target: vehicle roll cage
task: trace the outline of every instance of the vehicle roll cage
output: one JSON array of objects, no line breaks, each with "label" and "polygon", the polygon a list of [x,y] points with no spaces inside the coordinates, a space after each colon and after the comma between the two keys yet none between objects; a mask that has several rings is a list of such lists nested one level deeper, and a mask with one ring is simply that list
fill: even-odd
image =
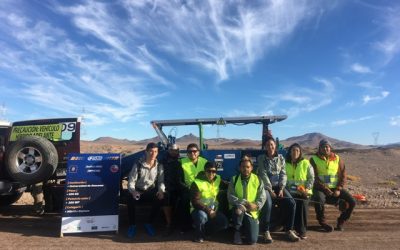
[{"label": "vehicle roll cage", "polygon": [[262,124],[262,149],[265,149],[265,142],[267,137],[272,135],[267,125],[274,123],[282,121],[288,118],[286,115],[280,115],[276,116],[264,116],[242,117],[231,117],[209,118],[184,119],[164,120],[156,120],[150,121],[157,134],[163,147],[167,148],[167,145],[172,142],[176,139],[170,136],[166,136],[162,129],[165,126],[178,126],[193,125],[197,125],[199,129],[199,144],[202,150],[206,149],[206,145],[204,144],[203,131],[203,125],[225,125],[230,124],[237,125],[258,124]]}]

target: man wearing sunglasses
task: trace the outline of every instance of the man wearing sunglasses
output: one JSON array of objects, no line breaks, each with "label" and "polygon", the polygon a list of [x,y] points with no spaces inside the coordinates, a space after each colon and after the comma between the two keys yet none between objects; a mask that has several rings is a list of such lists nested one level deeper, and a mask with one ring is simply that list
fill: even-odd
[{"label": "man wearing sunglasses", "polygon": [[181,166],[178,171],[178,183],[180,190],[179,215],[179,219],[181,226],[181,231],[185,232],[190,230],[192,224],[190,212],[190,189],[191,185],[195,179],[199,172],[204,171],[204,167],[207,162],[205,158],[201,157],[198,145],[194,143],[192,143],[187,146],[187,157],[180,159]]},{"label": "man wearing sunglasses", "polygon": [[218,211],[218,203],[217,198],[220,188],[225,184],[221,181],[221,177],[217,173],[217,168],[215,162],[207,162],[205,165],[205,170],[199,173],[193,182],[190,189],[191,205],[191,213],[196,231],[194,241],[199,243],[203,243],[206,232],[210,234],[227,228],[228,222],[224,214]]}]

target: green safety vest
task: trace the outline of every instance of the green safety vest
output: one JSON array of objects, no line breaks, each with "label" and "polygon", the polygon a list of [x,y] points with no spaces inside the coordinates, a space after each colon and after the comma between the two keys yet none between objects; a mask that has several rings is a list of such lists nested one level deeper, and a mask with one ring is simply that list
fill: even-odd
[{"label": "green safety vest", "polygon": [[338,175],[337,175],[339,167],[339,156],[335,154],[335,160],[332,161],[328,159],[324,160],[315,155],[311,157],[314,161],[317,167],[318,174],[318,178],[330,188],[336,188],[338,181]]},{"label": "green safety vest", "polygon": [[[260,185],[260,182],[258,176],[252,173],[251,173],[247,186],[247,196],[246,200],[249,202],[255,202],[257,198],[257,192]],[[233,177],[232,179],[232,183],[234,183],[235,187],[235,193],[239,199],[243,199],[244,194],[243,193],[243,188],[242,181],[240,173],[239,175]],[[258,219],[259,215],[259,211],[252,211],[250,213],[254,219]]]},{"label": "green safety vest", "polygon": [[[194,182],[197,186],[201,195],[201,200],[204,205],[210,208],[214,206],[213,210],[217,210],[218,209],[218,205],[217,196],[219,191],[219,187],[221,182],[221,177],[218,175],[216,175],[215,180],[211,183],[207,180],[199,179],[195,178]],[[194,209],[192,202],[191,204],[191,213]]]},{"label": "green safety vest", "polygon": [[202,157],[198,157],[197,166],[197,168],[188,157],[187,157],[180,159],[184,175],[184,181],[187,187],[189,188],[199,172],[204,171],[204,167],[207,162],[207,160],[206,159]]},{"label": "green safety vest", "polygon": [[[305,189],[306,187],[308,169],[310,166],[309,160],[304,159],[297,163],[296,167],[292,164],[288,162],[286,162],[287,187],[289,188],[290,193],[296,194],[300,194],[297,190],[298,186],[302,185]],[[312,191],[310,188],[307,193],[312,196]]]}]

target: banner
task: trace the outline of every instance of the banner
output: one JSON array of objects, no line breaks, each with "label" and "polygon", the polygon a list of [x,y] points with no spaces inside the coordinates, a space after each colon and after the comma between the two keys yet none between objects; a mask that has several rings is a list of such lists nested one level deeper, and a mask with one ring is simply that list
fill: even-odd
[{"label": "banner", "polygon": [[66,233],[94,232],[103,231],[118,231],[119,192],[120,182],[120,166],[121,159],[119,154],[70,154],[68,158],[66,182],[62,216],[61,237]]}]

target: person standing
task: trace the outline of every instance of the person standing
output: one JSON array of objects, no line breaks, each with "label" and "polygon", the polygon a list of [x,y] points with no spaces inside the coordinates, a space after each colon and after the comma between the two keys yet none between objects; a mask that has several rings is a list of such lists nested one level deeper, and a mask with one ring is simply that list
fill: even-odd
[{"label": "person standing", "polygon": [[194,242],[203,243],[206,233],[211,234],[227,228],[228,222],[224,214],[218,211],[218,203],[217,198],[220,188],[225,184],[221,181],[221,177],[217,173],[217,168],[215,162],[207,162],[204,167],[204,171],[199,173],[193,182],[190,189],[191,207],[191,214],[196,232],[195,235]]},{"label": "person standing", "polygon": [[315,179],[313,193],[313,199],[316,203],[314,204],[317,219],[319,223],[325,231],[330,232],[334,230],[333,226],[327,224],[324,212],[324,203],[335,204],[339,201],[346,201],[346,206],[337,219],[336,230],[343,231],[343,224],[349,219],[356,204],[355,200],[348,191],[344,188],[346,177],[345,165],[342,159],[336,154],[332,152],[332,145],[328,140],[322,139],[319,144],[318,152],[310,158],[310,162],[313,167],[315,175]]},{"label": "person standing", "polygon": [[199,172],[204,171],[204,167],[208,160],[200,156],[200,151],[198,145],[194,143],[192,143],[187,146],[187,157],[180,159],[181,166],[178,171],[178,183],[180,196],[179,207],[180,222],[181,226],[181,231],[184,232],[190,230],[192,224],[190,212],[190,188],[192,184]]},{"label": "person standing", "polygon": [[240,162],[240,173],[232,178],[228,188],[228,199],[230,206],[232,209],[232,215],[233,225],[235,230],[233,243],[238,245],[243,244],[241,234],[242,226],[246,239],[250,245],[257,243],[259,231],[259,217],[260,211],[264,204],[266,199],[265,191],[261,181],[258,176],[252,173],[253,169],[253,164],[251,160],[248,156],[244,156]]},{"label": "person standing", "polygon": [[136,233],[135,209],[137,204],[145,202],[152,202],[152,208],[145,224],[143,224],[148,235],[153,236],[156,234],[152,224],[161,207],[164,203],[164,196],[165,190],[163,166],[157,161],[158,149],[158,145],[152,142],[146,145],[145,157],[140,159],[134,164],[132,169],[129,174],[128,185],[128,189],[131,195],[128,198],[128,214],[129,220],[128,237],[133,238]]},{"label": "person standing", "polygon": [[283,156],[276,151],[276,142],[272,137],[268,137],[266,141],[266,153],[258,156],[257,161],[258,166],[257,170],[257,174],[263,182],[266,193],[267,200],[262,210],[264,226],[263,231],[264,243],[272,243],[273,241],[269,231],[272,206],[273,201],[277,203],[281,209],[287,212],[285,216],[285,229],[288,240],[294,242],[300,240],[293,230],[295,210],[296,210],[296,204],[294,200],[287,189],[285,189],[287,178],[285,170],[285,160]]},{"label": "person standing", "polygon": [[296,205],[296,209],[294,223],[294,228],[301,239],[306,239],[308,211],[309,199],[312,194],[312,189],[314,181],[314,173],[313,169],[308,160],[303,158],[301,146],[297,143],[293,143],[289,148],[286,157],[286,165],[287,183],[286,187],[289,191],[293,198],[295,198]]},{"label": "person standing", "polygon": [[166,223],[167,223],[166,228],[165,236],[171,235],[173,231],[173,227],[176,222],[173,215],[176,213],[177,200],[178,196],[177,177],[177,172],[181,166],[179,160],[179,148],[177,144],[169,144],[167,152],[161,162],[164,168],[164,182],[166,187],[165,206],[163,206],[163,210],[165,215]]}]

